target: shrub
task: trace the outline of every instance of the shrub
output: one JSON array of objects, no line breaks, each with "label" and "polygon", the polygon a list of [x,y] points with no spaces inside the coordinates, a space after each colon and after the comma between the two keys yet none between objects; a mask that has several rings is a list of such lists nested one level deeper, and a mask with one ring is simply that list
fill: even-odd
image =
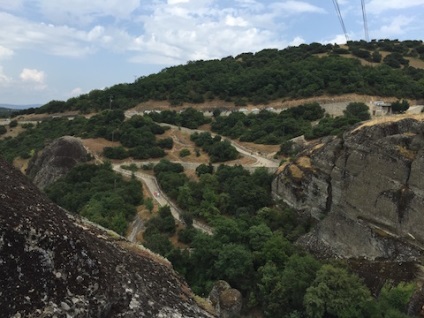
[{"label": "shrub", "polygon": [[179,152],[179,155],[181,158],[189,156],[191,154],[190,150],[189,150],[185,148],[183,149]]}]

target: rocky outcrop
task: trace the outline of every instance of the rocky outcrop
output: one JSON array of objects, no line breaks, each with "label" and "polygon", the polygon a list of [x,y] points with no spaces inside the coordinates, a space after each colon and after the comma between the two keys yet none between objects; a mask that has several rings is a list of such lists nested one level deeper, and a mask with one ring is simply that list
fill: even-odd
[{"label": "rocky outcrop", "polygon": [[363,125],[346,133],[340,138],[329,138],[300,154],[295,161],[280,168],[280,172],[273,182],[273,194],[276,199],[280,199],[304,214],[316,220],[317,224],[312,231],[300,239],[300,243],[323,256],[360,257],[371,259],[383,258],[402,261],[416,259],[424,246],[424,228],[422,224],[424,217],[424,122],[409,118],[373,125]]},{"label": "rocky outcrop", "polygon": [[169,262],[150,252],[131,244],[118,236],[73,217],[51,202],[19,172],[0,158],[0,273],[0,305],[2,317],[212,317],[198,306],[187,285],[173,270]]},{"label": "rocky outcrop", "polygon": [[52,183],[61,177],[67,174],[68,171],[78,163],[87,161],[90,156],[79,139],[71,136],[65,136],[55,140],[49,145],[39,154],[30,161],[27,171],[28,176],[32,179],[34,184],[43,189],[48,185]]},{"label": "rocky outcrop", "polygon": [[214,285],[210,293],[208,298],[220,318],[224,318],[239,317],[241,312],[242,304],[242,297],[241,292],[236,289],[231,288],[231,286],[226,281],[218,280]]}]

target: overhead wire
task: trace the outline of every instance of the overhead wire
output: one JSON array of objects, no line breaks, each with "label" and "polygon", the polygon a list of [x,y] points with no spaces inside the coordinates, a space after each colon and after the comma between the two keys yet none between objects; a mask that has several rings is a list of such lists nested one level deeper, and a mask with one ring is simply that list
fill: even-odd
[{"label": "overhead wire", "polygon": [[362,12],[363,15],[364,29],[365,38],[366,42],[369,42],[369,37],[368,24],[367,17],[366,13],[365,0],[361,0]]},{"label": "overhead wire", "polygon": [[337,15],[338,15],[339,21],[341,25],[343,31],[347,42],[348,41],[349,41],[348,35],[346,29],[343,19],[343,17],[341,13],[339,5],[338,0],[333,0],[333,3],[335,7]]}]

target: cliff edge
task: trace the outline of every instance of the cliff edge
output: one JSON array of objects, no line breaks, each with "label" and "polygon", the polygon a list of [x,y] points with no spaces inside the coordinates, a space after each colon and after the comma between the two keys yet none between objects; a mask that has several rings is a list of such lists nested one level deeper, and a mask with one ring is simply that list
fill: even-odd
[{"label": "cliff edge", "polygon": [[213,317],[198,306],[187,285],[174,271],[167,261],[106,231],[75,218],[51,202],[19,172],[0,158],[0,273],[0,306],[3,317]]},{"label": "cliff edge", "polygon": [[316,226],[311,231],[298,241],[310,250],[323,256],[333,256],[345,258],[389,259],[397,261],[416,260],[421,254],[424,247],[424,228],[422,224],[424,217],[424,125],[422,117],[391,120],[375,124],[364,124],[353,129],[340,137],[328,138],[301,153],[294,161],[281,167],[272,185],[274,198],[282,200],[316,222]]}]

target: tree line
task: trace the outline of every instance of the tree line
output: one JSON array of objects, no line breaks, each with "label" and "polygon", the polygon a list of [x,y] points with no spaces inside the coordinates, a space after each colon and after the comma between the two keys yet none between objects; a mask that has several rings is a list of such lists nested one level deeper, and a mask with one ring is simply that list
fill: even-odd
[{"label": "tree line", "polygon": [[[370,42],[360,41],[349,41],[346,47],[330,44],[324,45],[317,43],[306,44],[281,50],[275,49],[265,49],[256,53],[246,53],[214,60],[189,61],[185,64],[166,68],[158,73],[138,78],[134,83],[118,84],[103,90],[94,90],[89,93],[63,101],[53,100],[39,108],[22,111],[17,113],[48,113],[75,110],[82,112],[98,111],[110,108],[117,109],[127,109],[147,100],[163,101],[172,105],[180,105],[184,103],[202,103],[213,100],[224,100],[241,106],[247,103],[262,104],[281,98],[301,98],[326,95],[335,95],[351,93],[419,99],[424,97],[424,70],[409,66],[409,58],[424,59],[424,45],[421,41],[374,40]],[[389,53],[383,60],[381,52]],[[356,58],[345,58],[347,54]],[[361,62],[367,61],[371,66]]]}]

